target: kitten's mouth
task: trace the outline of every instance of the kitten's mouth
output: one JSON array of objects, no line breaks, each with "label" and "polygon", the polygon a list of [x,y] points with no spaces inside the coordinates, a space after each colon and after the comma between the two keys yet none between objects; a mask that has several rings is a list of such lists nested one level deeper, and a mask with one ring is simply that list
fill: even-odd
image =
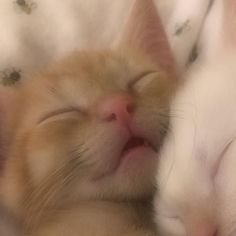
[{"label": "kitten's mouth", "polygon": [[142,147],[150,148],[154,150],[155,152],[157,151],[155,147],[147,140],[141,137],[131,137],[128,141],[124,147],[122,151],[122,156],[126,155],[127,153],[137,148]]},{"label": "kitten's mouth", "polygon": [[[133,160],[139,160],[139,161],[135,163],[143,163],[143,160],[147,161],[151,159],[156,158],[157,148],[150,142],[144,138],[141,137],[131,136],[124,146],[121,150],[120,155],[117,161],[111,170],[107,173],[95,178],[97,180],[102,178],[115,172],[125,163],[128,164],[124,166],[130,166],[129,165],[128,163],[133,163]],[[147,158],[142,158],[145,157]]]}]

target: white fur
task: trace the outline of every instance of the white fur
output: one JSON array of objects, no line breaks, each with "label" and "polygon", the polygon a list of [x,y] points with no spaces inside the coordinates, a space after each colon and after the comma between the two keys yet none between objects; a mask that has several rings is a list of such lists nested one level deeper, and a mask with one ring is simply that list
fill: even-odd
[{"label": "white fur", "polygon": [[[207,224],[211,224],[211,218],[208,223],[205,218],[208,210],[211,211],[215,210],[212,204],[219,191],[220,194],[233,190],[236,186],[231,180],[230,175],[235,175],[234,171],[228,172],[229,178],[225,175],[227,171],[219,171],[219,175],[214,179],[215,168],[225,149],[229,143],[233,142],[229,149],[233,148],[236,131],[236,108],[235,104],[236,98],[236,64],[232,60],[236,60],[236,56],[232,58],[222,58],[225,63],[220,62],[211,64],[197,72],[186,84],[184,88],[178,95],[173,107],[171,115],[173,114],[171,130],[162,153],[160,167],[157,179],[159,183],[160,197],[166,206],[167,204],[170,216],[177,216],[183,221],[188,221],[190,217],[188,214],[194,214],[194,218],[198,213],[200,218],[202,217]],[[229,209],[236,213],[236,207]],[[226,155],[233,155],[227,153],[223,156],[227,159]],[[215,212],[209,213],[212,217]],[[166,226],[170,229],[170,224]],[[218,191],[218,183],[220,186]]]},{"label": "white fur", "polygon": [[171,125],[169,134],[164,144],[160,159],[160,164],[157,179],[159,192],[155,199],[156,213],[156,220],[160,231],[167,235],[213,236],[217,228],[219,236],[231,236],[236,235],[236,140],[236,46],[227,51],[227,46],[222,44],[226,38],[223,24],[223,5],[221,0],[216,0],[206,22],[201,39],[204,52],[198,62],[197,66],[188,74],[186,83],[177,95],[171,110]]}]

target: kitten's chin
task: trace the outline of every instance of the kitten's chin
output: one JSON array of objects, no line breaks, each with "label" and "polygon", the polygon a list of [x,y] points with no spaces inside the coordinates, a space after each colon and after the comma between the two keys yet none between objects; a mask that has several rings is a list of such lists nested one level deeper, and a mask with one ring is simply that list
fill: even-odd
[{"label": "kitten's chin", "polygon": [[109,169],[109,170],[99,174],[92,178],[87,186],[89,186],[89,195],[108,200],[117,200],[144,199],[149,198],[153,194],[154,190],[155,175],[156,171],[157,159],[158,155],[156,150],[152,144],[146,139],[141,137],[131,136],[123,146],[117,158],[116,164]]},{"label": "kitten's chin", "polygon": [[123,154],[119,164],[113,171],[97,178],[88,178],[80,183],[78,187],[73,187],[73,194],[76,199],[93,200],[121,201],[143,201],[152,198],[155,190],[155,177],[157,162],[157,153],[150,147],[143,146],[139,146],[131,149]]},{"label": "kitten's chin", "polygon": [[111,173],[95,180],[91,183],[93,193],[94,193],[101,198],[108,200],[116,200],[120,201],[127,200],[143,200],[149,198],[153,195],[154,191],[155,176],[157,161],[157,153],[149,147],[143,147],[137,147],[129,151],[122,156],[121,160],[117,168]]}]

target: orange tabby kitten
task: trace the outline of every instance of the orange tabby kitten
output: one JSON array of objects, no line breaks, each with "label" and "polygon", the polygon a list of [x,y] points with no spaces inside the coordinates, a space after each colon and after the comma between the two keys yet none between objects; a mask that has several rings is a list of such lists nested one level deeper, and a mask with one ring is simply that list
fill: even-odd
[{"label": "orange tabby kitten", "polygon": [[33,78],[25,81],[14,92],[2,94],[2,131],[5,144],[4,156],[7,158],[2,179],[2,200],[11,212],[21,220],[26,235],[55,236],[61,235],[70,236],[116,236],[121,235],[134,236],[154,235],[151,220],[150,202],[154,189],[154,180],[159,146],[165,132],[168,121],[168,108],[176,83],[173,63],[166,38],[152,0],[137,0],[134,4],[125,32],[117,49],[104,51],[86,51],[74,53],[65,59],[53,65]]}]

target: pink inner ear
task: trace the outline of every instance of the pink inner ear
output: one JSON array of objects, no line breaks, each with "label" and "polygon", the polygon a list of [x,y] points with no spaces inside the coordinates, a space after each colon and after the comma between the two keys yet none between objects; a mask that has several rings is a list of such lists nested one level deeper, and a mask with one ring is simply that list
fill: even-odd
[{"label": "pink inner ear", "polygon": [[167,38],[155,5],[152,0],[135,0],[130,16],[128,20],[124,34],[122,40],[122,45],[128,47],[132,46],[137,48],[148,54],[158,66],[162,68],[169,73],[173,73],[175,70],[175,65],[174,61]]}]

